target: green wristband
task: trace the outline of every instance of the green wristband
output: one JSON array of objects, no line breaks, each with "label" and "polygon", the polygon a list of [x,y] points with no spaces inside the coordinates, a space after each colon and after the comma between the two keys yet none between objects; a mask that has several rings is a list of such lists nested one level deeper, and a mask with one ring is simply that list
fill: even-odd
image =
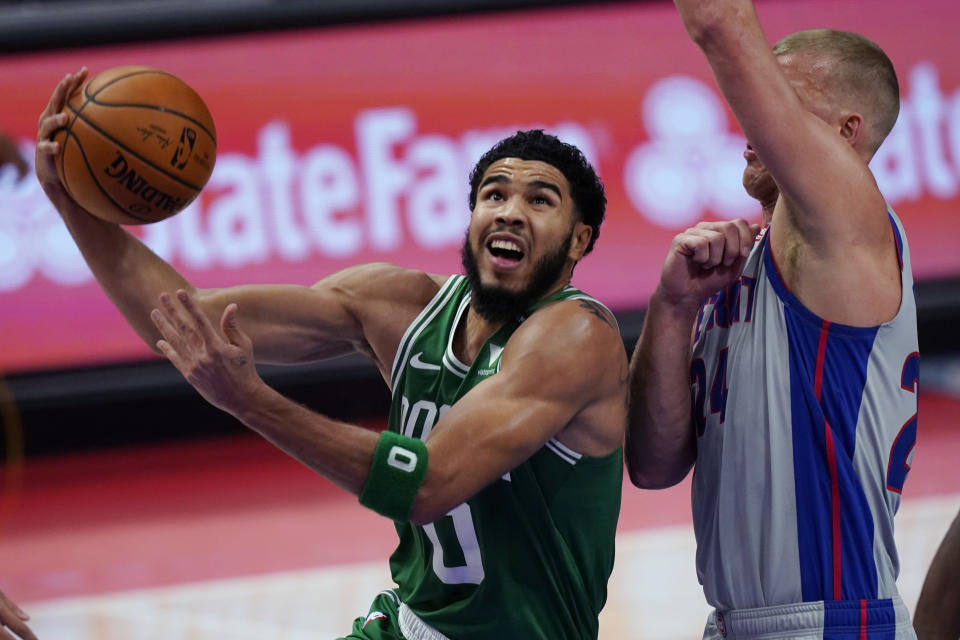
[{"label": "green wristband", "polygon": [[370,468],[366,482],[359,496],[359,501],[362,505],[396,521],[407,521],[427,469],[428,453],[424,441],[388,431],[383,431],[375,449],[373,462]]}]

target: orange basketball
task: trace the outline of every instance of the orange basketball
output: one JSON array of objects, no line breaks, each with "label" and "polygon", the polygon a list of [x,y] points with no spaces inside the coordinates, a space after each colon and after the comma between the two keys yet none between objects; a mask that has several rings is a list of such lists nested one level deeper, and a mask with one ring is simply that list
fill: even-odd
[{"label": "orange basketball", "polygon": [[200,96],[184,82],[167,72],[142,66],[123,66],[107,70],[89,79],[79,92],[68,100],[64,110],[69,116],[68,124],[53,137],[61,144],[56,166],[61,181],[72,198],[89,212],[103,219],[123,224],[144,224],[158,221],[176,214],[196,198],[210,177],[216,158],[216,134],[212,117]]}]

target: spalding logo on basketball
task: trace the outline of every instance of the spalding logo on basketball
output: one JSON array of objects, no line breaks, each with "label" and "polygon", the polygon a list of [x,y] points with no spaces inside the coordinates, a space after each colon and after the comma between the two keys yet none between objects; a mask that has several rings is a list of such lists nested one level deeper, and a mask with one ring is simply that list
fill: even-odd
[{"label": "spalding logo on basketball", "polygon": [[87,211],[106,220],[123,224],[144,224],[159,221],[179,212],[197,197],[211,175],[216,157],[216,133],[212,117],[200,96],[180,79],[164,71],[140,66],[122,66],[105,71],[90,79],[79,92],[70,98],[64,108],[69,117],[67,125],[53,136],[61,144],[56,169],[69,195]]}]

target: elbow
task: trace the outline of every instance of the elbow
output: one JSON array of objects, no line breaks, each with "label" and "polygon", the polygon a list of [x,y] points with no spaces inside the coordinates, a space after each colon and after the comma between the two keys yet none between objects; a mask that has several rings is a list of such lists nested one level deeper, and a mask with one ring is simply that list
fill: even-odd
[{"label": "elbow", "polygon": [[683,12],[682,16],[684,25],[692,41],[703,49],[709,48],[713,42],[717,41],[724,30],[725,22],[729,15],[724,9],[719,9],[709,2],[700,1],[693,10]]},{"label": "elbow", "polygon": [[631,481],[634,486],[641,489],[654,490],[665,489],[676,485],[685,478],[686,473],[669,475],[667,474],[649,474],[635,473],[631,472],[629,475]]},{"label": "elbow", "polygon": [[715,22],[709,21],[700,21],[687,24],[687,30],[692,41],[701,49],[705,51],[711,49],[714,43],[719,39],[720,29],[720,25]]},{"label": "elbow", "polygon": [[452,507],[433,501],[423,499],[418,495],[408,518],[408,521],[413,524],[422,526],[435,522],[447,514]]},{"label": "elbow", "polygon": [[651,465],[633,464],[628,460],[627,467],[628,475],[632,484],[637,488],[653,490],[665,489],[677,485],[686,477],[693,463],[678,464],[670,467],[651,468]]},{"label": "elbow", "polygon": [[439,465],[435,465],[431,463],[428,467],[424,480],[417,492],[408,520],[410,523],[422,526],[437,521],[466,499],[457,501],[450,491],[452,484],[451,479],[447,477]]},{"label": "elbow", "polygon": [[408,519],[408,522],[415,525],[424,526],[437,521],[445,514],[443,513],[438,513],[424,509],[420,509],[415,505]]}]

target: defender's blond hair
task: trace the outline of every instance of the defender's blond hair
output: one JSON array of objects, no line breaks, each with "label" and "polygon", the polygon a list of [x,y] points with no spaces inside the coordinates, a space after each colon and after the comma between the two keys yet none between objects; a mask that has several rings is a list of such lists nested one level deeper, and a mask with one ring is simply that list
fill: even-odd
[{"label": "defender's blond hair", "polygon": [[853,105],[868,119],[868,146],[871,157],[892,129],[898,117],[900,105],[899,84],[893,64],[881,48],[867,37],[851,32],[829,29],[815,29],[797,32],[782,39],[773,47],[773,53],[778,57],[787,55],[810,56],[825,60],[828,64],[825,73],[824,89],[834,95],[854,99]]}]

